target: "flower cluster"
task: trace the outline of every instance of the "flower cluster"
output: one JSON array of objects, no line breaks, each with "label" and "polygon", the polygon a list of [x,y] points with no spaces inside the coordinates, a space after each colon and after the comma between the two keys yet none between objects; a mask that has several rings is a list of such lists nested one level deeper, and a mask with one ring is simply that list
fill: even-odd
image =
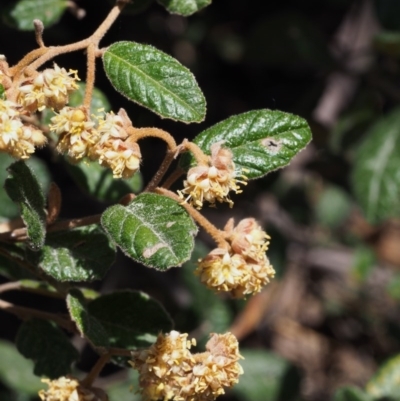
[{"label": "flower cluster", "polygon": [[39,396],[42,401],[108,401],[108,397],[104,391],[98,388],[87,388],[83,386],[75,379],[71,377],[61,377],[55,380],[41,379],[49,386],[48,390],[42,390],[39,392]]},{"label": "flower cluster", "polygon": [[65,106],[68,102],[69,94],[78,88],[76,81],[78,80],[77,71],[71,70],[68,73],[64,68],[60,68],[56,63],[53,68],[47,69],[42,72],[37,73],[35,77],[27,80],[20,86],[17,101],[24,109],[30,112],[41,111],[46,108],[59,110]]},{"label": "flower cluster", "polygon": [[123,109],[116,115],[112,113],[105,113],[104,115],[96,116],[92,119],[85,108],[78,108],[64,107],[56,116],[51,119],[52,123],[49,128],[61,137],[60,138],[56,149],[61,153],[66,153],[73,162],[80,161],[83,157],[88,157],[92,160],[98,160],[100,164],[111,169],[113,173],[114,178],[129,177],[133,175],[139,168],[141,157],[140,148],[134,139],[128,135],[126,128],[132,124]]},{"label": "flower cluster", "polygon": [[31,125],[23,123],[20,118],[20,114],[18,105],[9,101],[0,99],[0,150],[8,153],[18,159],[27,159],[35,150],[35,146],[43,146],[46,142],[46,138],[40,130]]},{"label": "flower cluster", "polygon": [[211,206],[215,206],[215,202],[227,202],[232,208],[233,202],[229,197],[229,192],[242,193],[237,183],[246,183],[236,179],[236,172],[232,153],[229,149],[221,147],[223,143],[219,142],[211,145],[211,155],[209,159],[208,165],[204,165],[200,164],[192,168],[188,171],[187,178],[184,182],[184,189],[178,192],[182,199],[198,209],[202,208],[204,201],[209,202]]},{"label": "flower cluster", "polygon": [[196,272],[199,276],[201,281],[210,288],[219,291],[230,292],[232,296],[239,298],[259,292],[274,276],[275,272],[268,259],[265,253],[268,248],[270,238],[261,228],[253,218],[249,218],[242,220],[235,228],[233,225],[233,218],[229,221],[224,230],[227,241],[229,245],[228,249],[217,248],[213,250],[204,258],[200,260]]},{"label": "flower cluster", "polygon": [[222,335],[212,334],[206,346],[206,352],[193,354],[190,351],[191,346],[195,344],[194,340],[188,342],[186,334],[181,334],[172,330],[168,335],[159,334],[156,343],[146,350],[134,353],[131,363],[133,367],[139,371],[140,376],[139,381],[144,401],[158,400],[191,401],[210,401],[225,393],[225,388],[231,387],[238,382],[238,378],[243,371],[238,361],[241,357],[239,353],[237,340],[230,332]]}]

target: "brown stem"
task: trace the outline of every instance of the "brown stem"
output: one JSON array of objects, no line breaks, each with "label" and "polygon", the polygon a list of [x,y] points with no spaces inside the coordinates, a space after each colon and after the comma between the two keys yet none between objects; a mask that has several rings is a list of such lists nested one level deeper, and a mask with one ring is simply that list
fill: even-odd
[{"label": "brown stem", "polygon": [[10,76],[13,76],[30,64],[36,59],[43,55],[44,54],[48,51],[48,49],[44,47],[40,47],[42,48],[35,49],[26,55],[14,66],[9,69],[9,72]]},{"label": "brown stem", "polygon": [[8,291],[19,290],[27,292],[36,294],[50,297],[60,299],[64,299],[66,295],[56,292],[56,290],[53,291],[47,290],[43,288],[36,288],[25,286],[24,285],[24,284],[19,281],[15,282],[10,282],[0,285],[0,293],[3,293]]},{"label": "brown stem", "polygon": [[87,48],[91,45],[94,47],[96,53],[100,41],[119,15],[126,2],[117,2],[117,5],[113,7],[106,18],[96,31],[88,38],[68,45],[49,47],[48,48],[42,47],[31,52],[26,56],[15,66],[10,69],[11,75],[15,76],[14,83],[14,87],[18,87],[23,78],[24,77],[18,77],[28,65],[31,71],[35,71],[36,70],[45,63],[58,55],[81,50]]},{"label": "brown stem", "polygon": [[0,309],[13,314],[17,316],[23,320],[26,320],[30,318],[35,317],[46,320],[50,320],[54,322],[61,327],[62,327],[71,332],[76,332],[75,324],[71,321],[56,314],[45,312],[30,308],[15,305],[4,300],[0,300]]},{"label": "brown stem", "polygon": [[166,180],[162,186],[164,187],[162,188],[168,189],[173,185],[175,181],[181,177],[185,172],[184,170],[179,167],[175,170],[174,170]]},{"label": "brown stem", "polygon": [[95,79],[95,67],[96,49],[94,44],[90,44],[87,49],[87,67],[86,86],[84,99],[83,106],[90,110],[92,95]]},{"label": "brown stem", "polygon": [[62,199],[61,192],[59,188],[56,183],[52,182],[49,189],[48,194],[47,200],[48,208],[47,206],[48,212],[46,222],[49,225],[56,221],[59,215],[61,208]]},{"label": "brown stem", "polygon": [[164,176],[171,164],[175,157],[176,153],[172,151],[168,151],[160,167],[149,183],[144,190],[144,192],[150,192],[154,190],[158,185]]},{"label": "brown stem", "polygon": [[0,294],[9,291],[21,289],[21,283],[17,281],[18,282],[11,282],[5,283],[1,285],[0,286]]},{"label": "brown stem", "polygon": [[112,354],[108,353],[101,356],[88,374],[81,382],[82,385],[86,387],[91,387],[93,383],[98,376],[105,365],[110,359]]},{"label": "brown stem", "polygon": [[36,41],[40,48],[45,48],[44,41],[43,43],[43,38],[44,26],[42,21],[38,19],[35,19],[33,22],[35,31],[35,35]]},{"label": "brown stem", "polygon": [[219,248],[229,249],[229,245],[225,238],[224,232],[218,229],[198,211],[188,204],[183,202],[181,198],[173,192],[168,190],[164,188],[156,188],[155,192],[166,196],[174,200],[184,207],[191,216],[214,240]]},{"label": "brown stem", "polygon": [[198,165],[209,165],[209,156],[204,153],[199,146],[194,143],[187,140],[185,140],[182,145],[185,149],[189,150],[192,153],[196,160]]},{"label": "brown stem", "polygon": [[143,138],[148,137],[156,137],[165,141],[170,151],[175,152],[177,147],[174,138],[167,132],[161,129],[152,127],[140,128],[128,127],[127,130],[128,134],[132,137],[135,142]]},{"label": "brown stem", "polygon": [[42,277],[40,273],[36,270],[34,266],[33,266],[24,260],[19,258],[15,257],[5,250],[0,248],[0,255],[4,256],[5,257],[12,262],[13,262],[18,265],[27,270],[32,274],[41,279],[42,279]]},{"label": "brown stem", "polygon": [[[47,228],[47,232],[53,232],[67,230],[75,228],[99,223],[101,218],[101,214],[90,216],[81,218],[61,221],[54,223]],[[9,240],[18,241],[26,238],[26,228],[0,233],[0,241],[11,241]],[[1,254],[1,248],[0,251]]]}]

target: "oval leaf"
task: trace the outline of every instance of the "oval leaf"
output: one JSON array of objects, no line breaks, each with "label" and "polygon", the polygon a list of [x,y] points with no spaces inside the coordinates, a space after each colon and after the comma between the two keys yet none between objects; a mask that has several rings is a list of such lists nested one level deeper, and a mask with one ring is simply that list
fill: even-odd
[{"label": "oval leaf", "polygon": [[102,225],[111,238],[122,250],[125,254],[144,265],[162,270],[175,266],[179,266],[185,261],[189,259],[194,245],[194,236],[197,232],[197,228],[193,221],[182,206],[170,198],[155,194],[144,193],[138,196],[127,206],[116,205],[109,208],[102,215]]},{"label": "oval leaf", "polygon": [[400,399],[400,384],[399,380],[400,372],[400,355],[392,358],[385,363],[381,366],[378,372],[368,383],[366,387],[366,392],[370,395],[375,399],[385,398],[389,398],[395,400]]},{"label": "oval leaf", "polygon": [[55,24],[58,21],[68,5],[68,0],[20,0],[9,10],[6,16],[6,21],[8,22],[13,26],[21,30],[34,30],[33,20],[38,19],[42,21],[45,27]]},{"label": "oval leaf", "polygon": [[[250,179],[259,178],[272,171],[289,164],[292,158],[306,146],[312,138],[308,123],[301,117],[279,111],[265,110],[256,110],[233,116],[209,128],[198,135],[194,141],[206,154],[210,154],[211,145],[217,142],[223,142],[224,146],[232,150],[233,156],[237,171]],[[181,165],[187,168],[190,162],[190,155],[183,158]]]},{"label": "oval leaf", "polygon": [[41,269],[47,274],[58,281],[91,281],[101,279],[115,260],[115,249],[101,229],[96,225],[89,226],[67,231],[62,231],[49,234],[45,245],[40,251],[29,255],[31,260]]},{"label": "oval leaf", "polygon": [[14,202],[18,203],[21,209],[21,216],[26,226],[31,248],[36,250],[43,246],[45,240],[46,228],[45,198],[41,187],[37,179],[30,168],[22,161],[19,161],[14,163],[7,169],[11,176],[5,180],[5,188],[9,196]]},{"label": "oval leaf", "polygon": [[74,289],[71,290],[66,299],[67,305],[71,318],[75,323],[81,335],[85,338],[95,347],[106,348],[109,344],[108,335],[101,323],[87,311],[87,302],[80,290]]},{"label": "oval leaf", "polygon": [[400,157],[400,108],[397,108],[388,115],[380,119],[367,133],[356,155],[352,179],[352,186],[359,203],[362,208],[367,219],[372,223],[378,223],[388,217],[400,217],[400,176],[398,172],[398,161]]},{"label": "oval leaf", "polygon": [[130,179],[114,179],[112,172],[110,169],[102,167],[98,162],[90,162],[86,160],[78,164],[65,163],[65,167],[78,186],[85,192],[95,197],[96,199],[107,202],[117,202],[124,196],[130,193],[135,193],[139,192],[142,186],[142,177],[140,172],[136,172]]},{"label": "oval leaf", "polygon": [[192,73],[175,59],[170,56],[151,46],[132,42],[124,41],[112,44],[105,52],[103,56],[103,64],[108,78],[117,91],[131,100],[149,109],[162,117],[185,122],[199,122],[204,119],[206,110],[205,99]]},{"label": "oval leaf", "polygon": [[110,346],[129,349],[135,349],[149,346],[154,343],[160,331],[169,332],[172,328],[172,321],[162,306],[156,301],[144,293],[133,291],[122,291],[109,294],[103,295],[92,301],[88,305],[88,312],[93,316],[102,324],[108,334],[110,341]]},{"label": "oval leaf", "polygon": [[191,15],[212,3],[211,0],[158,0],[158,2],[164,6],[170,13],[174,13],[182,15],[187,16]]},{"label": "oval leaf", "polygon": [[34,373],[38,376],[46,376],[53,379],[63,376],[71,372],[71,364],[79,358],[79,352],[73,347],[68,338],[58,327],[47,321],[36,319],[32,319],[22,324],[17,332],[16,343],[17,349],[27,358],[31,359],[35,362]]}]

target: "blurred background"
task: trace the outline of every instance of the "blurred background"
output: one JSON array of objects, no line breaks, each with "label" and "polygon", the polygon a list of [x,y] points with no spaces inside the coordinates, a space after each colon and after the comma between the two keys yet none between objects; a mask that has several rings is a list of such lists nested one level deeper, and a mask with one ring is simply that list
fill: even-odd
[{"label": "blurred background", "polygon": [[[242,302],[216,296],[201,286],[193,275],[194,262],[214,246],[202,232],[192,261],[183,268],[161,273],[142,267],[121,255],[103,282],[92,284],[97,290],[105,292],[120,288],[132,288],[145,291],[160,301],[175,320],[177,330],[188,332],[202,344],[210,332],[233,331],[241,341],[245,374],[236,389],[220,399],[239,401],[327,401],[400,399],[400,339],[400,57],[400,2],[396,0],[283,0],[279,2],[219,0],[189,18],[170,14],[154,0],[137,0],[117,21],[101,43],[103,47],[117,41],[130,40],[153,45],[178,59],[194,73],[209,105],[204,123],[188,125],[165,120],[128,101],[111,88],[99,60],[96,84],[115,112],[125,107],[135,126],[155,126],[171,132],[178,141],[192,138],[206,128],[234,114],[265,108],[298,114],[310,123],[314,140],[284,169],[248,184],[243,194],[233,197],[235,204],[232,210],[222,205],[215,209],[204,209],[204,214],[221,229],[232,215],[237,219],[254,216],[272,237],[268,254],[278,276],[259,294]],[[68,165],[44,148],[33,162],[40,171],[45,187],[51,179],[60,186],[63,197],[62,218],[78,217],[102,212],[116,196],[95,196],[82,188]],[[1,312],[0,400],[23,401],[33,400],[29,365],[7,342],[14,339],[19,323],[17,318]],[[112,5],[112,0],[77,0],[61,15],[58,23],[46,29],[44,35],[46,45],[66,44],[86,38],[98,27]],[[36,46],[33,32],[25,30],[12,18],[16,1],[1,0],[0,51],[11,65]],[[141,399],[126,391],[134,380],[124,372],[108,365],[99,384],[109,387],[111,401]],[[157,169],[165,151],[164,145],[153,139],[145,139],[141,145],[143,150],[142,181],[147,182]],[[56,300],[53,305],[39,297],[6,294],[8,300],[53,311],[63,311],[64,305]],[[76,53],[56,58],[61,67],[77,69],[83,81],[85,74],[85,55]],[[96,359],[95,354],[78,339],[72,339],[84,355],[77,369],[88,371]],[[1,282],[7,281],[7,270],[0,265]],[[16,211],[12,210],[0,213],[5,218],[11,218]],[[10,360],[20,364],[12,371]],[[140,179],[136,178],[135,189],[140,187]]]}]

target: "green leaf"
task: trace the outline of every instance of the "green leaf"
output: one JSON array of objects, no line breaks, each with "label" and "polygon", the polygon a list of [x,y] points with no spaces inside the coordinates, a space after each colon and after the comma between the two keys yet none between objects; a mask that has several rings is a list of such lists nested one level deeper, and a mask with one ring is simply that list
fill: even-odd
[{"label": "green leaf", "polygon": [[[239,377],[239,383],[234,386],[234,391],[239,392],[243,400],[248,401],[278,401],[283,391],[286,384],[285,380],[290,366],[283,358],[273,353],[261,350],[253,350],[247,349],[240,352],[246,358],[240,362],[245,373]],[[292,383],[293,389],[298,386],[298,383]],[[289,397],[283,398],[289,401]]]},{"label": "green leaf", "polygon": [[1,83],[0,86],[0,99],[5,100],[6,98],[6,94],[4,86]]},{"label": "green leaf", "polygon": [[356,387],[352,386],[348,386],[338,389],[335,394],[333,401],[372,401],[372,398],[370,396],[360,389]]},{"label": "green leaf", "polygon": [[324,189],[316,205],[315,211],[317,220],[322,225],[331,228],[336,228],[342,224],[347,219],[352,207],[351,200],[347,193],[338,186],[330,185]]},{"label": "green leaf", "polygon": [[112,44],[105,52],[103,56],[103,64],[108,78],[117,91],[131,100],[149,109],[162,117],[185,122],[199,122],[204,119],[206,111],[205,99],[192,73],[175,59],[163,52],[149,45],[145,45],[133,42],[124,41]]},{"label": "green leaf", "polygon": [[[97,88],[93,88],[90,110],[91,110],[91,113],[96,113],[102,109],[106,112],[111,111],[111,106],[106,96],[102,91]],[[73,92],[69,96],[69,106],[73,107],[77,107],[81,106],[84,100],[85,92],[86,88],[86,84],[82,82],[78,82],[78,89]]]},{"label": "green leaf", "polygon": [[48,275],[59,281],[90,281],[102,279],[114,261],[115,257],[115,249],[101,229],[96,225],[92,225],[67,231],[61,231],[49,234],[43,247],[39,252],[32,253],[28,256],[34,263]]},{"label": "green leaf", "polygon": [[0,379],[9,388],[14,389],[19,393],[30,395],[36,395],[40,389],[46,387],[33,373],[33,362],[24,358],[17,350],[13,344],[4,340],[0,340]]},{"label": "green leaf", "polygon": [[81,291],[74,289],[71,290],[66,299],[68,308],[71,318],[75,323],[81,335],[85,338],[95,347],[101,348],[108,347],[109,343],[107,332],[98,320],[87,311],[87,303]]},{"label": "green leaf", "polygon": [[397,355],[386,362],[381,366],[376,375],[367,383],[366,388],[366,392],[374,398],[374,399],[386,397],[396,400],[400,399],[400,383],[399,379],[400,373],[400,355]]},{"label": "green leaf", "polygon": [[32,319],[23,323],[19,328],[16,339],[16,345],[21,354],[27,358],[31,359],[35,362],[34,373],[38,376],[46,376],[53,379],[63,376],[71,372],[71,364],[79,358],[79,352],[73,347],[68,338],[60,329],[48,321],[36,319]]},{"label": "green leaf", "polygon": [[20,0],[10,9],[5,17],[7,22],[13,26],[21,30],[34,30],[33,20],[38,19],[42,21],[45,27],[48,27],[58,22],[64,12],[68,6],[68,0]]},{"label": "green leaf", "polygon": [[171,13],[179,14],[184,16],[188,16],[193,14],[212,3],[211,0],[158,0],[158,2],[164,6]]},{"label": "green leaf", "polygon": [[28,279],[35,278],[28,270],[22,267],[18,262],[25,260],[25,248],[19,245],[12,244],[2,243],[0,247],[3,251],[7,252],[15,260],[11,260],[3,255],[0,255],[0,275],[8,278],[12,280]]},{"label": "green leaf", "polygon": [[[210,154],[211,145],[218,142],[223,142],[223,146],[232,150],[233,156],[237,171],[243,174],[250,179],[259,178],[272,171],[289,164],[292,158],[304,148],[311,139],[311,132],[307,122],[303,119],[297,116],[279,111],[265,110],[256,110],[233,116],[209,128],[195,137],[194,141],[206,154]],[[186,168],[194,161],[193,157],[189,162],[190,156],[184,155],[181,165]]]},{"label": "green leaf", "polygon": [[149,346],[154,343],[159,332],[168,332],[172,330],[172,321],[164,309],[159,303],[142,292],[132,291],[120,291],[98,297],[88,304],[88,310],[91,316],[95,317],[102,325],[106,331],[108,335],[110,346],[129,349],[135,349]]},{"label": "green leaf", "polygon": [[101,222],[105,230],[111,238],[122,250],[128,256],[147,266],[162,270],[175,266],[179,266],[185,261],[189,259],[194,245],[194,236],[197,232],[197,228],[193,221],[184,208],[172,199],[156,194],[145,193],[138,196],[127,206],[115,205],[109,208],[103,213]]},{"label": "green leaf", "polygon": [[65,164],[67,170],[78,186],[85,192],[93,196],[100,201],[111,202],[117,202],[124,196],[130,193],[138,193],[142,187],[142,177],[139,172],[135,173],[134,176],[128,179],[114,179],[111,170],[103,167],[96,162],[90,162],[86,160],[78,164]]},{"label": "green leaf", "polygon": [[13,201],[19,203],[21,210],[21,216],[27,228],[27,233],[30,240],[30,245],[32,249],[36,250],[43,246],[45,239],[46,214],[45,211],[45,199],[39,183],[32,171],[23,161],[19,161],[12,164],[8,169],[12,177],[6,179],[5,188],[8,194]]},{"label": "green leaf", "polygon": [[[32,155],[25,163],[33,170],[44,192],[46,192],[49,186],[50,180],[50,174],[44,162]],[[16,203],[11,200],[7,194],[6,191],[0,190],[0,221],[17,217],[19,214],[19,209]],[[7,171],[7,167],[13,163],[15,159],[5,153],[0,153],[0,187],[2,188],[8,175]]]},{"label": "green leaf", "polygon": [[388,218],[400,216],[400,176],[398,173],[398,161],[400,157],[400,108],[397,108],[389,114],[381,118],[370,129],[367,133],[356,154],[354,166],[352,174],[352,186],[357,199],[367,219],[373,224],[378,223]]}]

